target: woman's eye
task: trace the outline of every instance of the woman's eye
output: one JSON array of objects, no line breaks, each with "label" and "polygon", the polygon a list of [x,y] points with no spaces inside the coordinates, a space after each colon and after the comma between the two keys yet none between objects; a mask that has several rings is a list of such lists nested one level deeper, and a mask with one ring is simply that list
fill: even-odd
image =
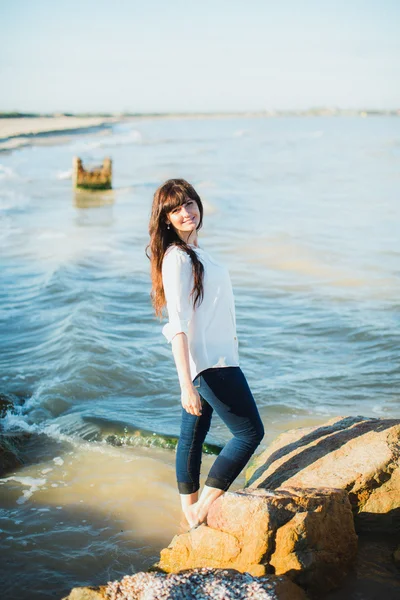
[{"label": "woman's eye", "polygon": [[190,200],[186,202],[187,207],[188,206],[193,204],[193,202],[194,201]]}]

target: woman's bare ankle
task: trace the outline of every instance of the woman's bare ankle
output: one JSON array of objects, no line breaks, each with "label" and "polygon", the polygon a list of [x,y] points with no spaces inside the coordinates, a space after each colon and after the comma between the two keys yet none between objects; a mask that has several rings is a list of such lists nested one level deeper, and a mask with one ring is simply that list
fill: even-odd
[{"label": "woman's bare ankle", "polygon": [[224,491],[218,488],[213,488],[206,485],[197,501],[198,493],[181,495],[181,499],[182,509],[190,529],[191,529],[203,523],[206,523],[208,512],[213,502],[219,497],[224,494]]},{"label": "woman's bare ankle", "polygon": [[199,525],[200,524],[198,516],[198,503],[196,503],[186,507],[184,510],[185,517],[189,525],[190,530],[191,529]]},{"label": "woman's bare ankle", "polygon": [[213,488],[205,486],[197,503],[198,507],[197,513],[198,519],[200,523],[206,522],[208,513],[211,506],[215,500],[219,497],[224,494],[224,491],[218,488]]},{"label": "woman's bare ankle", "polygon": [[188,506],[192,505],[198,501],[198,491],[195,492],[187,494],[180,494],[181,505],[183,510]]}]

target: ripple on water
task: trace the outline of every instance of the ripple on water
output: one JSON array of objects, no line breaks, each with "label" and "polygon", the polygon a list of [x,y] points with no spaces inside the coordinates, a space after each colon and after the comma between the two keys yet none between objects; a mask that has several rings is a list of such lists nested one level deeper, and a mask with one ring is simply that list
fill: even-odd
[{"label": "ripple on water", "polygon": [[[134,446],[112,447],[96,440],[112,439],[127,443],[139,430],[174,436],[179,432],[180,397],[173,358],[150,307],[149,263],[144,254],[151,196],[162,180],[177,172],[196,184],[206,203],[204,226],[200,233],[203,246],[230,268],[234,290],[241,364],[259,406],[266,430],[265,445],[286,428],[319,424],[338,414],[400,417],[398,355],[399,275],[397,179],[393,175],[391,147],[400,139],[400,120],[387,120],[335,119],[318,119],[299,119],[147,120],[108,135],[107,140],[93,137],[72,138],[63,145],[33,146],[2,156],[0,311],[0,378],[3,393],[16,395],[22,402],[2,423],[8,428],[20,428],[47,441],[31,445],[31,461],[14,475],[30,482],[46,480],[39,488],[10,479],[1,486],[1,527],[6,533],[5,555],[11,579],[20,585],[21,599],[27,588],[41,600],[59,590],[60,598],[81,582],[102,583],[134,569],[146,568],[176,531],[177,510],[172,451]],[[69,180],[56,177],[69,169],[75,144],[84,142],[87,160],[100,161],[107,143],[117,168],[114,204],[89,208],[75,203]],[[230,436],[218,418],[214,418],[209,440],[223,444]],[[22,566],[20,548],[29,548],[31,560]],[[65,464],[53,462],[59,456]]]}]

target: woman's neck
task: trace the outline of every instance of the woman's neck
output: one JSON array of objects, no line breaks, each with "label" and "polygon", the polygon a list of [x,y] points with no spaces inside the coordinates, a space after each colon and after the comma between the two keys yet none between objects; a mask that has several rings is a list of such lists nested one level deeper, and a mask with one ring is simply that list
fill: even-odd
[{"label": "woman's neck", "polygon": [[179,237],[187,244],[193,246],[198,247],[198,242],[197,231],[195,237],[192,238],[192,232],[187,236],[183,237],[178,234]]}]

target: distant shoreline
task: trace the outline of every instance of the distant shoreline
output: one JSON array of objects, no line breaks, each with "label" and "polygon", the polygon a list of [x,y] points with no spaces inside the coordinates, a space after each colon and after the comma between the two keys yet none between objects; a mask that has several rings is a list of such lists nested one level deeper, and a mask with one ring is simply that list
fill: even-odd
[{"label": "distant shoreline", "polygon": [[90,117],[50,116],[34,116],[2,117],[0,113],[0,142],[13,137],[22,136],[28,136],[37,135],[43,133],[60,133],[84,128],[99,127],[109,124],[112,124],[120,120],[115,117],[104,117],[94,116]]},{"label": "distant shoreline", "polygon": [[99,119],[104,121],[109,120],[119,121],[132,118],[172,118],[176,117],[180,118],[184,117],[193,118],[199,117],[203,118],[238,117],[315,116],[400,116],[400,108],[392,109],[373,109],[369,108],[347,109],[332,107],[316,107],[307,109],[297,110],[293,109],[289,110],[272,109],[268,110],[218,111],[200,111],[186,112],[182,111],[172,112],[135,112],[113,113],[40,113],[6,112],[0,112],[0,130],[2,126],[2,120],[17,119],[77,119],[82,120]]},{"label": "distant shoreline", "polygon": [[52,116],[30,116],[28,117],[20,115],[0,118],[0,151],[12,150],[28,144],[32,138],[55,135],[55,136],[72,134],[84,131],[93,131],[108,127],[120,120],[114,117],[100,117],[96,116],[88,117]]},{"label": "distant shoreline", "polygon": [[153,113],[87,114],[35,114],[31,113],[7,112],[0,113],[0,151],[10,151],[31,144],[32,139],[65,135],[71,135],[82,132],[98,131],[110,127],[115,123],[139,119],[205,119],[228,118],[268,118],[291,117],[339,117],[343,116],[360,117],[389,116],[393,117],[400,116],[400,110],[358,110],[327,108],[316,108],[299,111],[255,111],[231,112]]}]

